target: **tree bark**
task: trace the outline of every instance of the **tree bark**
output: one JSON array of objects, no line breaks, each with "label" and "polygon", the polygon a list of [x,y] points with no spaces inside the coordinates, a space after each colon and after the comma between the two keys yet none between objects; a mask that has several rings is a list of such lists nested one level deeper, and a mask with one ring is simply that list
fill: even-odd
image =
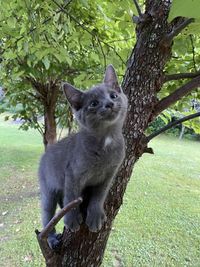
[{"label": "tree bark", "polygon": [[26,80],[31,83],[32,87],[34,88],[38,95],[38,99],[42,104],[44,108],[44,131],[40,131],[43,136],[43,142],[45,150],[46,150],[47,146],[53,144],[57,141],[57,127],[55,115],[56,108],[56,104],[58,99],[59,91],[59,87],[56,83],[56,81],[51,81],[50,77],[48,82],[47,84],[43,84],[37,81],[31,77],[26,77]]},{"label": "tree bark", "polygon": [[46,151],[47,146],[53,144],[57,141],[57,126],[56,122],[55,115],[56,104],[59,92],[59,87],[54,84],[49,83],[46,87],[45,90],[45,97],[43,101],[44,109],[44,126],[43,143]]},{"label": "tree bark", "polygon": [[137,41],[130,57],[122,85],[124,91],[127,95],[129,100],[129,107],[126,121],[124,127],[124,134],[126,142],[126,157],[116,177],[105,204],[105,210],[108,218],[102,229],[97,233],[89,232],[85,225],[82,226],[79,232],[72,233],[67,230],[64,231],[62,248],[59,254],[62,259],[62,265],[56,265],[46,264],[50,267],[62,266],[69,267],[97,267],[101,265],[107,241],[112,227],[112,223],[122,203],[125,190],[128,182],[132,173],[133,168],[136,161],[143,153],[147,145],[144,136],[144,132],[150,122],[152,121],[154,108],[157,102],[156,94],[161,88],[164,80],[163,75],[163,70],[166,63],[170,58],[171,54],[171,42],[167,44],[163,42],[164,36],[170,32],[171,28],[167,21],[170,5],[170,0],[165,0],[159,1],[147,0],[145,13],[139,22],[136,27]]},{"label": "tree bark", "polygon": [[45,106],[44,109],[45,109],[44,114],[44,128],[43,141],[45,149],[46,151],[47,146],[55,143],[57,139],[56,125],[55,116],[55,107],[47,106]]}]

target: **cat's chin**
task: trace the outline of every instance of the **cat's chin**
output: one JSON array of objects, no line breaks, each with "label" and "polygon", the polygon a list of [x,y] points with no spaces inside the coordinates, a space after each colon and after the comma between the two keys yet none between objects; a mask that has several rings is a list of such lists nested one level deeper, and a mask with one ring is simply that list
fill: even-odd
[{"label": "cat's chin", "polygon": [[112,112],[103,112],[98,115],[100,116],[98,116],[100,121],[103,121],[112,123],[112,122],[117,120],[119,116],[119,113],[115,111],[110,111]]},{"label": "cat's chin", "polygon": [[102,124],[105,126],[109,126],[108,127],[115,124],[118,124],[119,118],[119,114],[118,114],[114,116],[109,116],[105,118],[102,119],[102,123],[103,122]]}]

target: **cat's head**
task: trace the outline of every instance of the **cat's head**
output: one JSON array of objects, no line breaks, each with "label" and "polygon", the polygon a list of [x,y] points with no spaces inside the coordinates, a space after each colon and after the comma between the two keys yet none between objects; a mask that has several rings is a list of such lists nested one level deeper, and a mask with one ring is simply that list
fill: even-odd
[{"label": "cat's head", "polygon": [[109,65],[106,70],[104,79],[102,83],[93,87],[89,90],[85,92],[79,90],[75,88],[71,85],[67,83],[63,83],[63,89],[67,99],[70,104],[72,108],[76,118],[81,127],[83,127],[89,130],[95,130],[100,131],[114,125],[122,127],[126,114],[127,110],[127,98],[119,85],[115,71],[112,65]]}]

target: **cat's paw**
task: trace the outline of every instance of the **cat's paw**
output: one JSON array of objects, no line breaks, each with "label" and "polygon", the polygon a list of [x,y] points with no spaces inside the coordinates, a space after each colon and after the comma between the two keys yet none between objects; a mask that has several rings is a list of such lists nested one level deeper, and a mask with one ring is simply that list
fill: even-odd
[{"label": "cat's paw", "polygon": [[50,235],[49,235],[47,239],[47,241],[49,245],[50,248],[56,251],[60,251],[59,250],[61,247],[61,240],[62,236],[63,235],[54,233]]},{"label": "cat's paw", "polygon": [[91,232],[97,232],[102,228],[103,224],[106,220],[107,218],[104,211],[102,210],[97,210],[94,212],[88,212],[87,214],[86,223],[88,227]]},{"label": "cat's paw", "polygon": [[64,222],[65,226],[73,232],[75,232],[79,230],[80,229],[80,225],[83,221],[83,219],[82,215],[79,211],[73,210],[66,214],[64,218]]}]

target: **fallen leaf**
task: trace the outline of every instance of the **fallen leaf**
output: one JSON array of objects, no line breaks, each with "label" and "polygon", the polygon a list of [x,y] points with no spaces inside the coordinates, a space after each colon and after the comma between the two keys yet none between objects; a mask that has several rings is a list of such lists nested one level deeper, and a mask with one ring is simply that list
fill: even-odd
[{"label": "fallen leaf", "polygon": [[33,256],[32,255],[29,255],[25,256],[23,260],[26,262],[29,262],[33,260]]}]

